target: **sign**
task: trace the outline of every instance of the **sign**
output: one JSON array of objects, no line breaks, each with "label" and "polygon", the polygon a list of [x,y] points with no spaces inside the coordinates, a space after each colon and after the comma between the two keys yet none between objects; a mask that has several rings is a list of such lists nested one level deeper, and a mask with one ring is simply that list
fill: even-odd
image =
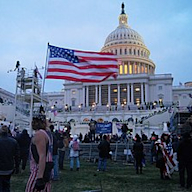
[{"label": "sign", "polygon": [[112,123],[97,123],[96,126],[96,134],[100,134],[100,133],[104,134],[108,133],[112,133]]}]

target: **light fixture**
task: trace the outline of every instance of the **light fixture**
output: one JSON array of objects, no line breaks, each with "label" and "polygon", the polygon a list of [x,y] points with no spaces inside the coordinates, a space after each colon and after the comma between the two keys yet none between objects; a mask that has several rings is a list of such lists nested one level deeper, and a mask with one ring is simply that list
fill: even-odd
[{"label": "light fixture", "polygon": [[140,88],[135,88],[136,93],[137,92],[140,91]]},{"label": "light fixture", "polygon": [[117,91],[117,89],[115,89],[112,91],[116,93]]}]

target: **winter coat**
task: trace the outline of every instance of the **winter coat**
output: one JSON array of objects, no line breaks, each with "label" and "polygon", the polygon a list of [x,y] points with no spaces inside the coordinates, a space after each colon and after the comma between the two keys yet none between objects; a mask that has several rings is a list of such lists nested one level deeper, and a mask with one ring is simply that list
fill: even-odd
[{"label": "winter coat", "polygon": [[105,140],[101,141],[102,142],[98,145],[99,153],[99,157],[104,158],[108,158],[109,156],[110,149],[110,145],[108,141],[106,140]]},{"label": "winter coat", "polygon": [[14,168],[18,169],[19,167],[19,147],[18,143],[15,139],[11,138],[6,135],[0,137],[0,175],[9,175],[13,172]]}]

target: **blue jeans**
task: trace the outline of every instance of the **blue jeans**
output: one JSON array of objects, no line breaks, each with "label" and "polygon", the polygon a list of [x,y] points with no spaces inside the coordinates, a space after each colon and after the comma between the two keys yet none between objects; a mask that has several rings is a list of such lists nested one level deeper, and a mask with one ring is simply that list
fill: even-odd
[{"label": "blue jeans", "polygon": [[58,150],[59,154],[59,169],[62,170],[63,168],[63,164],[65,155],[65,151]]},{"label": "blue jeans", "polygon": [[10,192],[10,181],[11,175],[0,175],[0,192]]},{"label": "blue jeans", "polygon": [[107,162],[107,158],[103,158],[99,157],[98,167],[98,171],[99,169],[100,171],[103,164],[103,171],[107,170],[106,169]]},{"label": "blue jeans", "polygon": [[58,179],[59,178],[58,171],[58,155],[53,155],[54,171],[54,175],[53,179]]},{"label": "blue jeans", "polygon": [[70,157],[70,168],[73,169],[74,163],[74,159],[76,159],[76,168],[80,168],[80,164],[79,157]]}]

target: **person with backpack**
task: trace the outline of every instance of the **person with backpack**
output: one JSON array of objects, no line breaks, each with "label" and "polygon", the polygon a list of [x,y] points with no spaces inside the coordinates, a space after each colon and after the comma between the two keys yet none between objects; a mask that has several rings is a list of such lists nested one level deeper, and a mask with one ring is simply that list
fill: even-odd
[{"label": "person with backpack", "polygon": [[80,167],[79,154],[79,143],[78,136],[76,135],[74,135],[72,140],[71,140],[69,145],[70,151],[70,170],[73,171],[74,161],[75,158],[76,160],[76,169],[78,172]]}]

